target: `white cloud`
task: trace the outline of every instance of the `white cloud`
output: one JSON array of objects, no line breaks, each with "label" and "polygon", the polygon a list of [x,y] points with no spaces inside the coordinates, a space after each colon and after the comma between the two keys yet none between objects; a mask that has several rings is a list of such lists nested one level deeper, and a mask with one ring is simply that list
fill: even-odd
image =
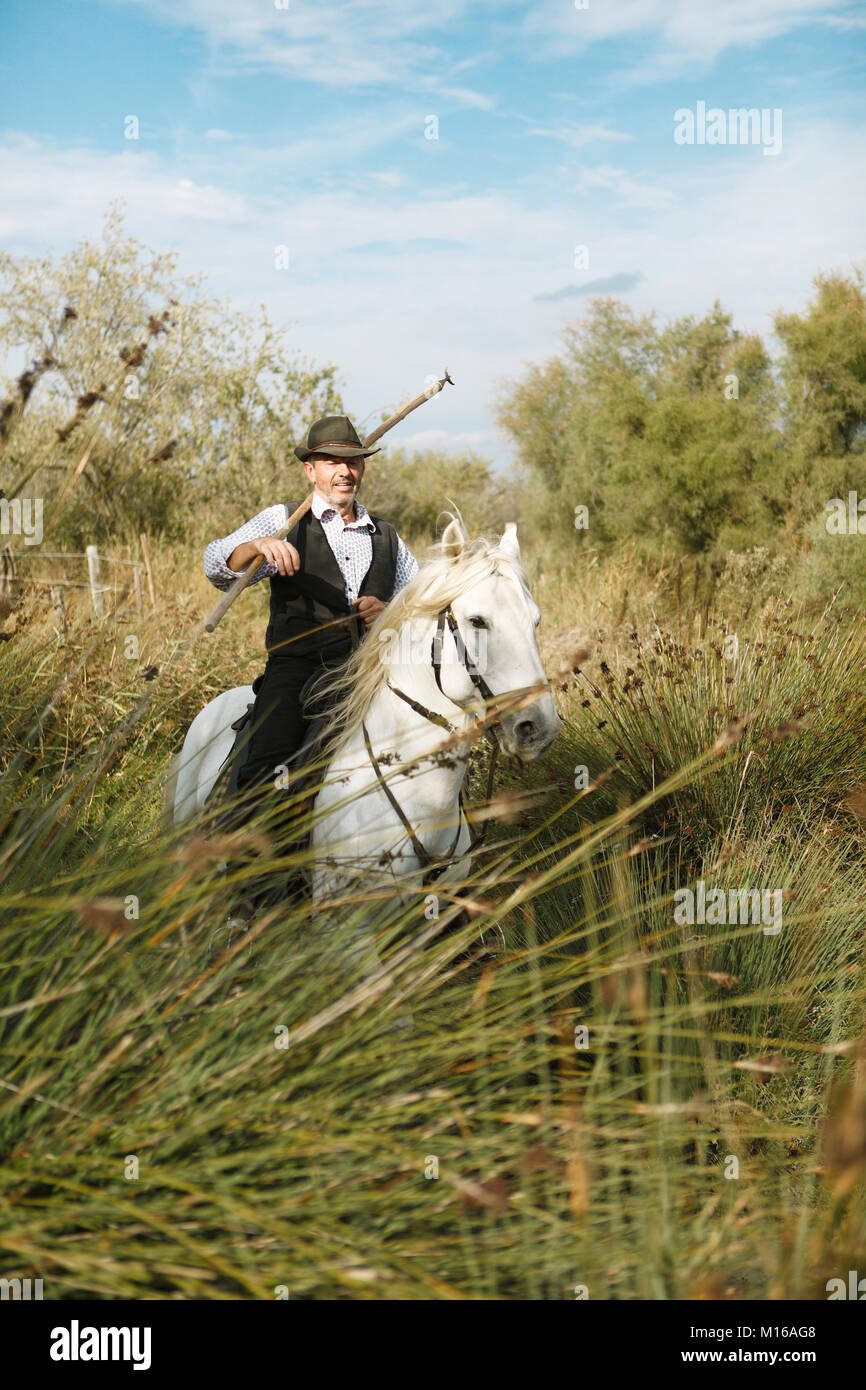
[{"label": "white cloud", "polygon": [[465,88],[454,88],[445,86],[438,89],[438,94],[447,97],[457,100],[461,105],[477,109],[492,110],[496,102],[490,96]]},{"label": "white cloud", "polygon": [[501,445],[493,431],[480,429],[459,432],[449,431],[445,429],[426,429],[400,438],[400,447],[409,450],[433,450],[449,452],[474,452],[482,455],[495,453]]},{"label": "white cloud", "polygon": [[[329,86],[430,93],[463,106],[491,111],[497,103],[489,93],[452,84],[459,73],[481,65],[492,54],[524,63],[581,54],[595,44],[631,42],[637,56],[628,56],[625,68],[609,77],[611,89],[636,82],[650,83],[705,71],[724,51],[751,48],[809,25],[821,24],[846,31],[864,27],[861,0],[707,0],[594,0],[583,10],[564,0],[436,0],[334,0],[289,0],[287,8],[277,9],[272,0],[106,0],[113,4],[145,8],[150,19],[196,30],[206,40],[209,56],[206,68],[188,83],[198,99],[205,101],[216,80],[259,69]],[[469,23],[485,25],[490,18],[491,48],[466,58],[458,54]]]},{"label": "white cloud", "polygon": [[[266,188],[288,178],[301,179],[320,187],[334,163],[334,152],[338,150],[340,167],[352,171],[345,176],[361,185],[370,177],[364,166],[365,161],[391,157],[392,150],[383,155],[378,153],[396,142],[408,142],[414,136],[425,152],[437,142],[423,140],[423,117],[416,108],[409,110],[400,98],[383,99],[373,104],[365,104],[350,116],[327,109],[321,114],[315,111],[293,139],[270,144],[267,139],[235,138],[230,144],[212,148],[204,146],[196,152],[200,172],[221,180],[249,181],[255,186]],[[386,177],[402,177],[398,171],[389,171]]]},{"label": "white cloud", "polygon": [[543,128],[534,128],[528,133],[535,136],[551,138],[566,144],[573,148],[582,148],[595,141],[628,142],[634,138],[631,134],[610,129],[605,123],[579,127]]},{"label": "white cloud", "polygon": [[[509,5],[509,0],[438,0],[434,7],[426,0],[356,0],[349,4],[333,0],[304,4],[291,0],[284,9],[267,0],[113,0],[117,4],[142,6],[153,19],[198,30],[206,37],[210,50],[210,75],[230,76],[245,68],[270,70],[298,79],[336,87],[401,87],[407,90],[430,90],[465,105],[489,109],[493,99],[475,90],[448,86],[449,75],[467,68],[467,62],[452,62],[440,42],[471,7],[500,11]],[[520,8],[516,0],[510,0],[511,8]]]},{"label": "white cloud", "polygon": [[373,181],[385,187],[392,188],[400,187],[404,182],[404,176],[397,170],[383,170],[370,172],[368,177]]},{"label": "white cloud", "polygon": [[831,16],[827,18],[826,23],[831,27],[843,31],[866,29],[866,16],[853,14],[849,15]]},{"label": "white cloud", "polygon": [[114,155],[86,146],[68,147],[12,132],[0,148],[5,196],[6,239],[18,249],[29,243],[44,246],[48,233],[52,250],[99,228],[103,213],[114,198],[127,198],[131,217],[146,227],[153,245],[165,245],[187,225],[208,222],[221,229],[230,229],[249,222],[252,210],[245,196],[232,189],[179,176],[152,151],[128,148]]},{"label": "white cloud", "polygon": [[213,128],[205,131],[205,138],[210,140],[227,141],[233,138],[231,133],[225,130],[218,128]]},{"label": "white cloud", "polygon": [[464,57],[449,64],[440,45],[467,20],[490,16],[495,24],[497,48],[517,43],[522,56],[532,56],[525,42],[528,35],[538,51],[563,55],[609,39],[652,39],[653,61],[686,70],[691,62],[709,63],[726,48],[749,47],[807,24],[824,23],[838,27],[863,27],[859,0],[725,0],[616,0],[613,4],[596,0],[579,10],[568,0],[438,0],[434,6],[427,0],[318,0],[314,5],[291,0],[285,10],[259,0],[113,0],[126,7],[136,3],[161,20],[197,29],[206,36],[215,54],[231,50],[232,58],[326,82],[413,82],[417,75],[428,73],[433,60],[454,73],[479,64],[487,54]]},{"label": "white cloud", "polygon": [[[636,313],[656,309],[663,318],[704,313],[718,296],[741,329],[768,334],[772,311],[802,305],[815,272],[864,256],[864,189],[850,171],[866,164],[866,134],[833,122],[788,129],[783,153],[774,161],[750,158],[751,152],[685,150],[663,187],[608,165],[583,169],[581,203],[552,184],[495,192],[431,192],[420,198],[380,179],[375,198],[366,179],[355,188],[308,189],[300,212],[263,179],[256,194],[240,195],[209,170],[206,180],[185,179],[152,151],[105,154],[93,147],[68,147],[18,135],[0,146],[4,183],[5,242],[15,254],[61,253],[82,237],[96,237],[110,199],[126,198],[128,231],[149,247],[178,249],[180,273],[206,272],[213,293],[230,293],[237,308],[264,302],[273,320],[292,328],[290,342],[313,359],[336,362],[345,381],[344,399],[350,415],[375,419],[448,367],[456,384],[425,405],[411,434],[394,431],[393,444],[422,439],[482,439],[480,452],[503,456],[490,419],[496,383],[557,352],[559,329],[585,312],[583,301],[534,302],[539,292],[574,279],[573,245],[587,241],[591,256],[590,279],[605,278],[626,266],[644,275],[627,296]],[[399,254],[352,255],[349,248],[387,239],[406,248]],[[291,270],[274,269],[274,244],[290,245]],[[433,257],[424,247],[437,239],[463,244]]]},{"label": "white cloud", "polygon": [[723,50],[754,46],[807,24],[852,22],[859,8],[855,0],[731,0],[721,5],[717,0],[618,0],[614,3],[593,3],[580,11],[560,0],[545,0],[527,11],[521,27],[537,46],[537,57],[581,52],[592,45],[607,40],[646,39],[650,47],[633,66],[633,74],[648,82],[694,71],[695,66],[708,67]]},{"label": "white cloud", "polygon": [[676,201],[675,195],[657,180],[636,178],[624,170],[607,165],[581,167],[575,191],[583,193],[599,190],[612,194],[624,206],[662,211],[672,206]]}]

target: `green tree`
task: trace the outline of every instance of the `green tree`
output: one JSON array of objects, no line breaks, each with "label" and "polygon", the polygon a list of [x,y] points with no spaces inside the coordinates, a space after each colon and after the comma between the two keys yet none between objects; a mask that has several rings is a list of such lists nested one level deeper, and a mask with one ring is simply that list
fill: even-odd
[{"label": "green tree", "polygon": [[862,464],[866,441],[866,287],[862,270],[856,269],[849,277],[835,272],[815,277],[815,296],[804,313],[778,313],[774,328],[785,349],[781,372],[785,411],[785,469],[781,480],[788,503],[799,523],[807,524],[831,497],[865,485]]},{"label": "green tree", "polygon": [[588,507],[590,543],[609,548],[636,538],[641,550],[654,553],[664,543],[683,553],[696,553],[751,541],[753,530],[770,519],[767,490],[773,472],[775,391],[769,358],[759,338],[739,334],[718,303],[700,321],[688,316],[659,331],[651,316],[635,317],[628,307],[609,298],[593,301],[587,318],[563,331],[564,351],[505,388],[499,411],[500,422],[515,441],[520,465],[535,482],[538,500],[552,530],[574,536],[575,506]]},{"label": "green tree", "polygon": [[363,485],[363,501],[373,512],[379,510],[407,536],[433,538],[441,528],[442,513],[456,505],[471,533],[500,533],[508,520],[518,520],[518,500],[514,480],[493,472],[489,462],[472,452],[454,455],[431,449],[410,451],[394,448],[373,457],[368,464]]},{"label": "green tree", "polygon": [[122,207],[115,203],[106,215],[100,239],[81,243],[60,259],[19,260],[0,254],[0,348],[43,364],[25,401],[21,383],[5,382],[7,405],[5,446],[0,457],[0,483],[8,495],[43,496],[52,541],[73,546],[117,536],[131,537],[144,529],[197,541],[209,528],[208,513],[227,525],[267,494],[286,491],[291,445],[305,434],[313,417],[342,410],[333,366],[314,367],[288,351],[285,332],[273,328],[263,307],[252,317],[204,294],[202,277],[178,278],[175,254],[150,252],[124,233]]}]

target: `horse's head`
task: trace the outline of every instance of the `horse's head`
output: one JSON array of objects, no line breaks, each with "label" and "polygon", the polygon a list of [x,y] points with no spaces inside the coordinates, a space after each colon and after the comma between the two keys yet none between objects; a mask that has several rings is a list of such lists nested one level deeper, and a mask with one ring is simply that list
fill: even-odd
[{"label": "horse's head", "polygon": [[[497,721],[503,751],[529,762],[542,754],[558,735],[561,725],[535,643],[541,614],[528,589],[521,563],[516,525],[509,522],[497,546],[488,553],[492,563],[454,597],[450,605],[459,631],[459,638],[446,627],[442,644],[441,688],[448,697],[466,710],[486,703],[491,715],[502,703],[506,711]],[[463,564],[467,537],[456,518],[445,528],[441,543],[442,555],[456,567]],[[482,681],[473,681],[472,668]],[[466,652],[460,652],[461,638]]]}]

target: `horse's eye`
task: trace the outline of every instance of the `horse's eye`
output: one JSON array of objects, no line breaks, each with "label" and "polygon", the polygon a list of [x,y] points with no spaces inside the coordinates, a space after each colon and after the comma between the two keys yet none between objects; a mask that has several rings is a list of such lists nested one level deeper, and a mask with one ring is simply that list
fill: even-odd
[{"label": "horse's eye", "polygon": [[488,629],[489,626],[487,622],[483,617],[478,615],[470,617],[469,621],[472,626],[477,629]]}]

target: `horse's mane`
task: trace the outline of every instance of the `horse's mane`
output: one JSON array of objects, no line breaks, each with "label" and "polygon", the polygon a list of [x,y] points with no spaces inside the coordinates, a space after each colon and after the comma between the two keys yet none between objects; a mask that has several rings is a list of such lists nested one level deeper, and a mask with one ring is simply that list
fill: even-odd
[{"label": "horse's mane", "polygon": [[459,514],[445,513],[450,519],[440,540],[429,547],[427,559],[416,574],[394,597],[379,615],[347,662],[332,675],[317,682],[317,690],[330,704],[327,738],[334,737],[333,752],[343,745],[359,727],[386,678],[388,668],[382,659],[382,645],[378,635],[384,631],[399,631],[406,621],[434,615],[483,579],[490,577],[499,566],[508,565],[521,584],[527,588],[527,577],[519,561],[500,548],[499,541],[482,536],[469,540]]}]

